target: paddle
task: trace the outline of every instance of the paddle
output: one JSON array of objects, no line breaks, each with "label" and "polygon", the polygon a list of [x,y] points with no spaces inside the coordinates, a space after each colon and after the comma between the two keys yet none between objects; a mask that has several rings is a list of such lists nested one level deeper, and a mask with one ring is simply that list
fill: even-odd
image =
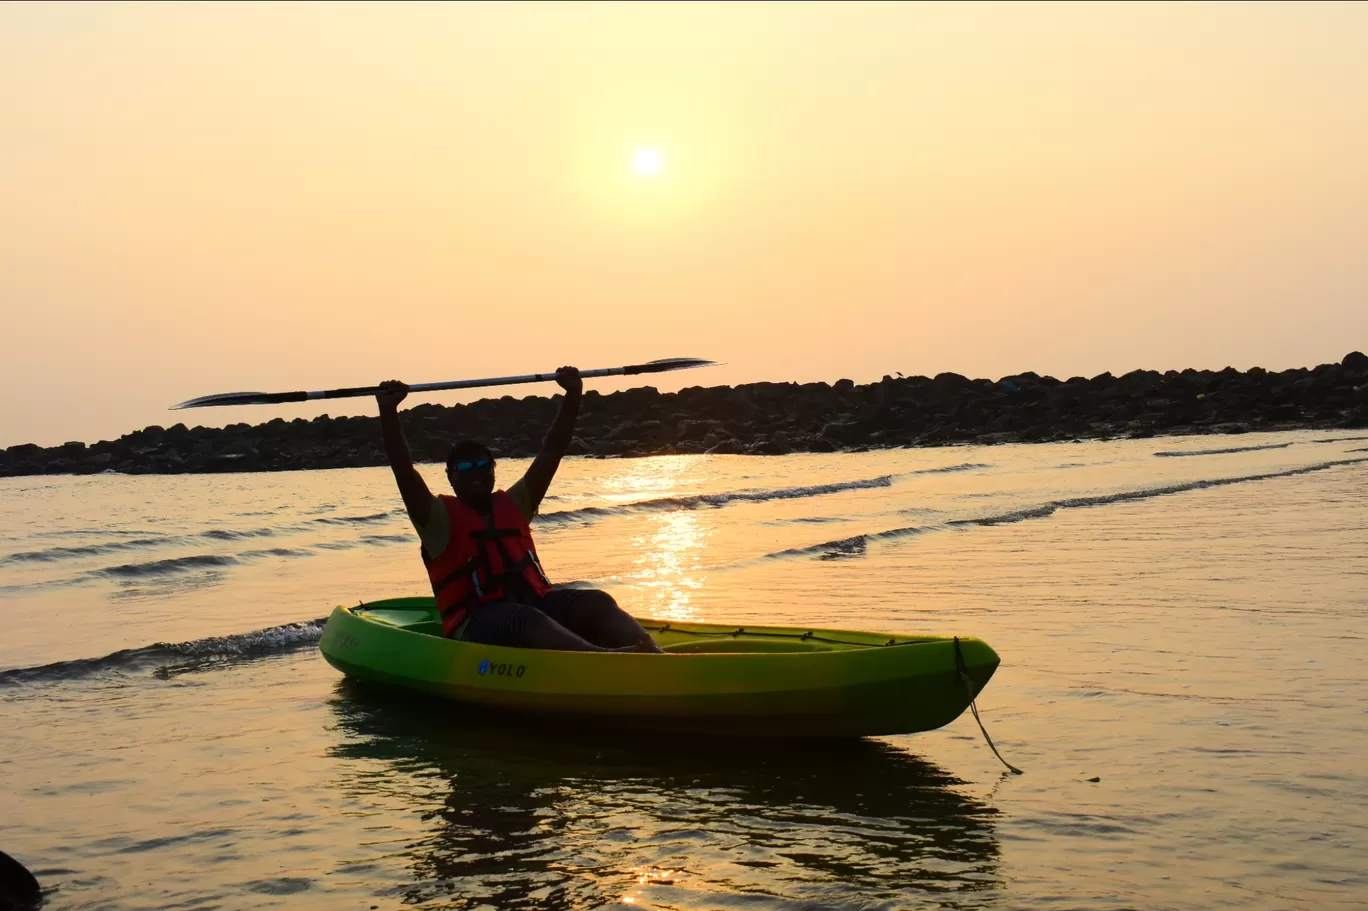
[{"label": "paddle", "polygon": [[[171,410],[199,407],[300,402],[309,400],[368,396],[377,394],[381,389],[377,386],[304,392],[264,393],[247,392],[218,394],[199,397],[172,406]],[[655,373],[713,365],[717,362],[695,358],[668,358],[642,364],[579,371],[582,378]],[[555,372],[517,376],[461,380],[416,384],[408,386],[410,392],[421,392],[530,383],[555,380]]]}]

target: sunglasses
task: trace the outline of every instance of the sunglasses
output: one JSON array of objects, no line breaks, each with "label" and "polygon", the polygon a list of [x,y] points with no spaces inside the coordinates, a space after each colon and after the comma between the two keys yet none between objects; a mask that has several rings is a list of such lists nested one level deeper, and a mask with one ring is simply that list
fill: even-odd
[{"label": "sunglasses", "polygon": [[493,463],[490,459],[483,458],[475,461],[460,461],[449,466],[449,470],[454,470],[461,473],[473,470],[483,470],[491,468]]}]

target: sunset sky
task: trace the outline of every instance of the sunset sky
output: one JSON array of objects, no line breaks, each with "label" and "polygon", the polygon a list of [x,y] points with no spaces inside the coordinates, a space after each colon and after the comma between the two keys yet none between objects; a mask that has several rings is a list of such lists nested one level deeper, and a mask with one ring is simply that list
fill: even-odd
[{"label": "sunset sky", "polygon": [[889,372],[997,377],[1027,370],[1064,377],[1144,368],[1315,366],[1368,343],[1368,4],[903,5],[815,4],[169,5],[0,4],[0,445],[106,439],[149,424],[255,422],[281,416],[375,412],[373,400],[170,413],[166,406],[203,393],[361,385],[393,377],[418,382],[699,355],[727,366],[659,377],[658,389],[755,381],[874,380]]}]

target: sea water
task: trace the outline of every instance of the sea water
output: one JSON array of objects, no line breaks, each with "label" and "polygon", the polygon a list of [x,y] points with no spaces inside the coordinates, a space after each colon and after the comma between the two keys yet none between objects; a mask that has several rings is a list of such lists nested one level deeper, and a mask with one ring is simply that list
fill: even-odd
[{"label": "sea water", "polygon": [[[387,469],[182,476],[35,477],[0,480],[0,848],[37,872],[53,909],[426,908],[892,909],[1351,908],[1368,901],[1368,684],[1360,651],[1368,637],[1368,434],[1342,431],[756,457],[697,456],[565,461],[534,529],[552,579],[594,582],[636,615],[667,619],[836,627],[983,637],[1003,662],[978,702],[987,731],[1023,776],[1007,775],[967,714],[939,731],[828,744],[696,740],[554,730],[525,718],[471,719],[453,705],[348,682],[317,653],[321,622],[333,605],[425,592],[418,547]],[[527,463],[503,461],[499,480],[514,481]],[[441,467],[421,466],[436,491]]]}]

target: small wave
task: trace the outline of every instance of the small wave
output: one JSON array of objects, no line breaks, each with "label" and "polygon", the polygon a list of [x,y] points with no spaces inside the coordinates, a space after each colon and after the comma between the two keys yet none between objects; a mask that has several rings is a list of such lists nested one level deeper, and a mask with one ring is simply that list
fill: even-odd
[{"label": "small wave", "polygon": [[93,571],[92,574],[119,578],[152,576],[183,572],[203,568],[233,565],[239,562],[235,556],[227,555],[203,554],[138,563],[124,564]]},{"label": "small wave", "polygon": [[88,574],[82,574],[77,576],[18,583],[0,585],[0,597],[31,593],[35,591],[87,584],[93,584],[95,580]]},{"label": "small wave", "polygon": [[797,524],[836,524],[850,521],[850,516],[798,516],[794,517],[777,519],[756,523],[763,526],[772,527],[782,527]]},{"label": "small wave", "polygon": [[98,529],[61,529],[44,531],[35,533],[34,537],[58,537],[91,536],[97,535],[111,537],[134,537],[141,536],[146,537],[159,535],[159,532],[147,529],[125,529],[102,528]]},{"label": "small wave", "polygon": [[225,663],[232,663],[279,654],[315,645],[320,640],[326,617],[227,636],[212,637],[180,643],[158,643],[138,648],[120,650],[101,657],[59,662],[38,666],[0,671],[0,687],[16,687],[31,683],[75,680],[110,672],[134,672],[151,669],[165,676]]},{"label": "small wave", "polygon": [[1340,466],[1368,462],[1368,457],[1338,460],[1274,472],[1228,478],[1208,479],[1160,487],[1093,496],[1066,498],[991,516],[950,520],[934,525],[905,527],[870,533],[798,548],[792,548],[763,555],[761,560],[807,557],[830,559],[860,555],[870,541],[894,539],[922,534],[932,531],[974,526],[989,527],[1048,517],[1062,509],[1101,506],[1113,503],[1135,501],[1191,491],[1306,474]]},{"label": "small wave", "polygon": [[[661,498],[608,507],[586,507],[543,514],[536,518],[542,524],[561,524],[584,523],[611,516],[619,516],[650,512],[682,510],[724,506],[734,502],[761,502],[812,497],[850,490],[891,487],[895,476],[886,475],[873,478],[811,486],[742,491]],[[948,469],[929,469],[925,471],[962,470],[957,466]]]},{"label": "small wave", "polygon": [[1328,438],[1314,440],[1313,443],[1328,443],[1351,442],[1356,442],[1368,440],[1368,436],[1356,436],[1354,437]]},{"label": "small wave", "polygon": [[946,527],[933,525],[931,526],[914,526],[858,535],[808,546],[791,548],[764,555],[758,559],[765,560],[810,557],[826,560],[843,559],[866,555],[869,541],[886,540],[917,535]]},{"label": "small wave", "polygon": [[[321,541],[295,547],[267,547],[247,550],[234,554],[199,554],[128,563],[78,572],[68,576],[0,586],[0,596],[54,587],[87,584],[99,579],[113,579],[123,590],[120,596],[128,597],[163,594],[222,581],[224,575],[216,570],[263,558],[302,558],[316,555],[320,551],[347,550],[366,545],[385,546],[400,543],[416,543],[413,534],[367,534],[350,541]],[[0,558],[0,566],[8,560],[54,560],[64,556],[95,555],[134,546],[136,542],[118,542],[113,544],[74,548],[53,548],[61,553],[48,557],[46,551]],[[184,542],[185,538],[166,538],[144,543],[162,544]],[[193,573],[197,578],[188,582]]]},{"label": "small wave", "polygon": [[1264,450],[1281,449],[1293,445],[1289,442],[1282,443],[1205,450],[1173,451],[1160,451],[1152,454],[1158,457],[1178,457],[1225,454]]},{"label": "small wave", "polygon": [[12,562],[50,562],[66,559],[93,556],[135,548],[162,545],[174,539],[163,538],[141,538],[97,544],[67,547],[55,547],[37,551],[20,552],[0,558],[0,565]]},{"label": "small wave", "polygon": [[241,552],[238,556],[247,559],[270,556],[279,557],[303,557],[313,555],[313,551],[306,548],[292,548],[274,547]]},{"label": "small wave", "polygon": [[916,470],[908,472],[901,473],[898,477],[966,471],[979,470],[991,468],[991,465],[984,463],[964,463],[962,464]]},{"label": "small wave", "polygon": [[261,537],[271,537],[277,535],[277,530],[269,528],[237,530],[225,529],[213,529],[201,532],[198,536],[217,540],[227,541]]},{"label": "small wave", "polygon": [[413,535],[409,534],[371,534],[361,536],[360,541],[368,543],[384,544],[399,543],[418,543]]},{"label": "small wave", "polygon": [[222,584],[225,580],[224,572],[214,569],[205,569],[191,572],[161,576],[124,578],[117,581],[117,588],[107,594],[111,600],[120,601],[147,600],[187,594],[205,590]]},{"label": "small wave", "polygon": [[859,535],[830,543],[817,558],[825,560],[845,559],[867,555],[867,538],[863,535]]},{"label": "small wave", "polygon": [[386,521],[400,513],[398,509],[384,512],[360,516],[327,516],[309,520],[314,523],[347,525],[352,524],[371,524]]}]

